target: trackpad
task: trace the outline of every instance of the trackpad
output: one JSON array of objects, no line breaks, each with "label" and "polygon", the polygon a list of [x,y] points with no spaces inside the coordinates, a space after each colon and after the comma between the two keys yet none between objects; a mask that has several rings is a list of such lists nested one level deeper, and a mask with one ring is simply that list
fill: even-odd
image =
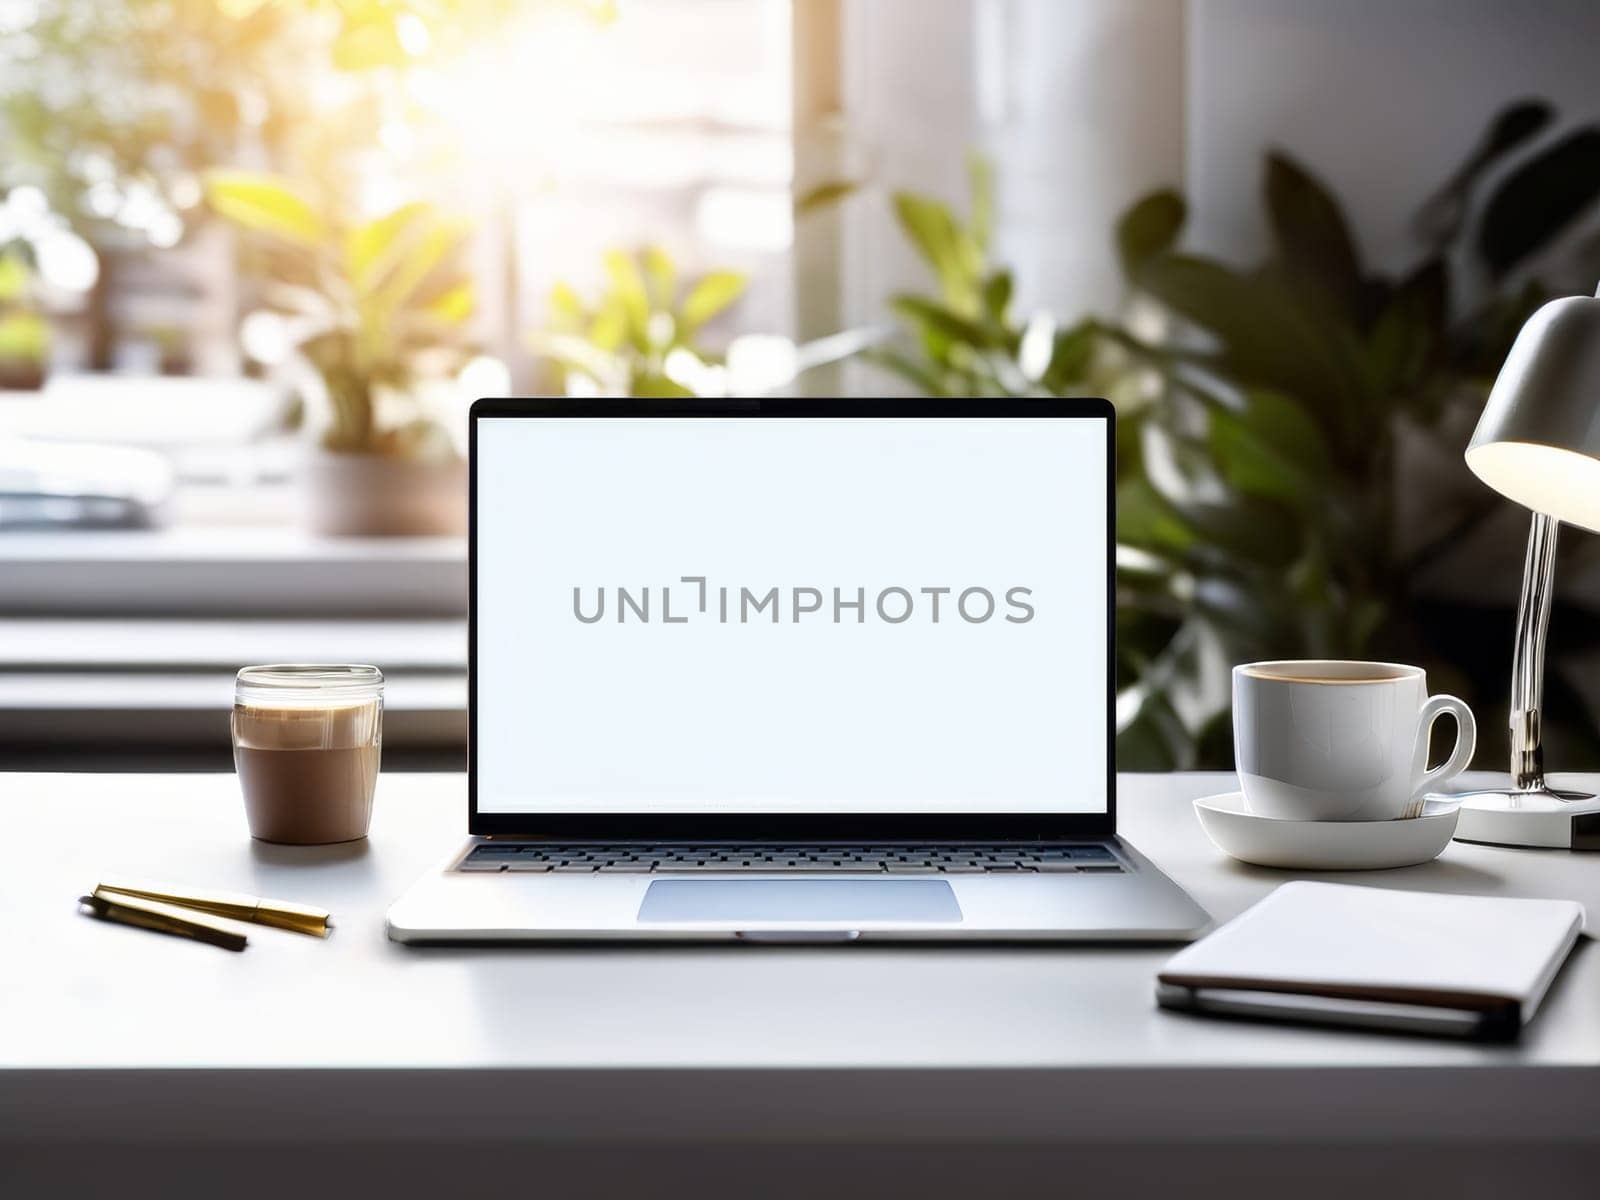
[{"label": "trackpad", "polygon": [[725,879],[719,880],[656,880],[650,884],[638,915],[639,922],[779,922],[803,924],[815,922],[892,922],[925,923],[962,921],[962,914],[948,881],[933,879],[875,880],[828,880]]}]

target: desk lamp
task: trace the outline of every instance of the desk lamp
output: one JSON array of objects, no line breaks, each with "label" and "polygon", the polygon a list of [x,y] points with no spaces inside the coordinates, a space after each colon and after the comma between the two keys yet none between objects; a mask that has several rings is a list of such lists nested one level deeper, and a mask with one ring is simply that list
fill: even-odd
[{"label": "desk lamp", "polygon": [[1600,533],[1600,295],[1568,298],[1550,301],[1535,312],[1520,331],[1494,385],[1464,457],[1469,469],[1489,487],[1533,511],[1514,645],[1510,723],[1510,788],[1464,796],[1455,837],[1464,840],[1533,847],[1600,848],[1600,797],[1550,788],[1545,781],[1541,740],[1542,684],[1558,531],[1562,521]]}]

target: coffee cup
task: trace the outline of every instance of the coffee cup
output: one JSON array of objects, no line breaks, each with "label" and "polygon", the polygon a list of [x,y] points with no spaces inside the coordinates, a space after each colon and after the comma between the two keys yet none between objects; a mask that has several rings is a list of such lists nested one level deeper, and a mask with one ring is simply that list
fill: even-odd
[{"label": "coffee cup", "polygon": [[[1467,704],[1452,695],[1428,696],[1425,671],[1415,666],[1377,662],[1306,660],[1244,664],[1233,669],[1233,719],[1236,765],[1247,809],[1269,818],[1314,821],[1384,821],[1417,814],[1422,797],[1466,769],[1475,750],[1475,721]],[[1432,723],[1447,712],[1454,716],[1458,732],[1453,750],[1439,766],[1426,767]]]}]

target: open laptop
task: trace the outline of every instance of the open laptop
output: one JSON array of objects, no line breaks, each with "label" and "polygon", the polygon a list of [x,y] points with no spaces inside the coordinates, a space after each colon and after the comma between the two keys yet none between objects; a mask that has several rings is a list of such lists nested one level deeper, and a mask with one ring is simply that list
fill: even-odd
[{"label": "open laptop", "polygon": [[396,941],[653,939],[835,942],[889,939],[1188,939],[1209,921],[1187,894],[1116,834],[1113,618],[1114,409],[1100,400],[479,400],[471,414],[469,840],[390,909],[388,931]]}]

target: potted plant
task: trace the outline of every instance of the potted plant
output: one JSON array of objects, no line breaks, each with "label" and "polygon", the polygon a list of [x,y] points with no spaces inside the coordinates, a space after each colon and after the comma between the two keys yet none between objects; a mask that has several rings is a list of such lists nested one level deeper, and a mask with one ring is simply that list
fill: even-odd
[{"label": "potted plant", "polygon": [[49,347],[49,329],[45,318],[32,306],[30,298],[31,272],[18,252],[0,253],[0,389],[38,390],[44,383]]},{"label": "potted plant", "polygon": [[[1228,664],[1263,658],[1375,658],[1424,664],[1438,687],[1469,699],[1481,716],[1503,702],[1509,615],[1446,577],[1475,578],[1468,553],[1506,506],[1468,475],[1460,455],[1513,339],[1530,314],[1553,295],[1589,291],[1597,272],[1591,219],[1600,207],[1600,127],[1555,128],[1551,106],[1526,100],[1497,114],[1461,165],[1416,211],[1417,261],[1400,273],[1364,261],[1338,196],[1293,158],[1274,151],[1263,162],[1261,198],[1269,241],[1264,260],[1232,265],[1180,247],[1188,207],[1178,193],[1160,190],[1133,203],[1115,227],[1115,245],[1133,300],[1116,319],[1089,318],[1060,329],[1045,314],[1020,323],[1012,313],[1010,275],[987,260],[987,175],[978,174],[969,221],[931,197],[896,195],[894,215],[939,284],[939,293],[897,296],[892,306],[906,329],[897,345],[873,350],[872,359],[927,395],[1105,395],[1118,405],[1117,560],[1118,760],[1133,770],[1225,768],[1232,764]],[[1600,644],[1600,621],[1580,604],[1557,604],[1563,645],[1590,652]],[[1592,721],[1581,719],[1543,730],[1570,758],[1600,755]],[[1562,694],[1554,712],[1586,713],[1571,676],[1549,671],[1544,685]],[[1521,549],[1521,526],[1498,560]]]},{"label": "potted plant", "polygon": [[534,335],[533,347],[555,365],[566,393],[663,398],[713,393],[725,382],[724,361],[699,345],[702,328],[736,302],[745,292],[748,280],[737,271],[715,270],[680,284],[677,267],[664,249],[649,245],[636,254],[616,248],[604,256],[607,284],[593,304],[586,304],[570,284],[559,282],[549,296],[549,326]]},{"label": "potted plant", "polygon": [[461,534],[466,526],[466,465],[448,431],[425,412],[422,396],[428,385],[450,378],[467,356],[462,330],[474,307],[474,289],[459,263],[468,228],[424,203],[406,204],[371,221],[353,222],[323,217],[290,183],[272,176],[217,170],[206,175],[206,193],[212,209],[262,239],[270,304],[288,317],[300,357],[312,368],[327,418],[306,465],[309,522],[318,533],[358,535]]}]

